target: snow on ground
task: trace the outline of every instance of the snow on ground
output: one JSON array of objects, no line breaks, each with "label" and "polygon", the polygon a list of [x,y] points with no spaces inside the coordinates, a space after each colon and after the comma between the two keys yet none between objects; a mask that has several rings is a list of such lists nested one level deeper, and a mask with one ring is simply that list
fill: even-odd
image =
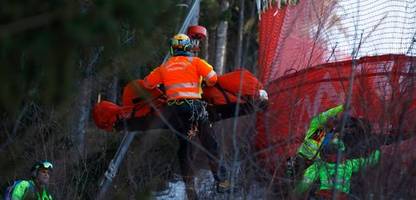
[{"label": "snow on ground", "polygon": [[[255,183],[251,185],[248,192],[244,192],[239,190],[239,188],[235,189],[238,190],[232,194],[227,193],[221,194],[216,192],[214,179],[209,170],[200,170],[195,177],[195,185],[199,199],[229,199],[229,197],[233,199],[256,199],[260,200],[265,199],[264,195],[265,188]],[[186,200],[185,186],[184,182],[180,180],[175,181],[169,182],[168,187],[166,190],[160,192],[156,192],[153,194],[156,200]]]},{"label": "snow on ground", "polygon": [[175,182],[169,182],[168,187],[166,190],[160,192],[154,193],[155,199],[160,200],[176,200],[185,199],[186,196],[185,191],[185,185],[183,181],[179,181]]}]

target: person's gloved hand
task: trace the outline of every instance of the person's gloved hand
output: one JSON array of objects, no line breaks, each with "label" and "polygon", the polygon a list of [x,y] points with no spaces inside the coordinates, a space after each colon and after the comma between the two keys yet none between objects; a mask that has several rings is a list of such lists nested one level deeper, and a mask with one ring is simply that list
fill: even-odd
[{"label": "person's gloved hand", "polygon": [[264,101],[268,101],[268,95],[267,91],[266,91],[262,89],[260,90],[259,91],[259,96],[260,100]]},{"label": "person's gloved hand", "polygon": [[166,89],[164,84],[159,84],[157,87],[164,93],[166,93]]}]

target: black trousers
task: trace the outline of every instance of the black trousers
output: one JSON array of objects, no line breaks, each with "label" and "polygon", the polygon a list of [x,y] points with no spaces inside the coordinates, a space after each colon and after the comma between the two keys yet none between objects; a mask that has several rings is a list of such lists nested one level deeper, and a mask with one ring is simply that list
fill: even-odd
[{"label": "black trousers", "polygon": [[198,137],[203,148],[213,156],[208,156],[206,152],[202,152],[207,155],[209,165],[214,177],[217,181],[221,180],[226,169],[219,164],[219,155],[217,142],[213,136],[214,132],[212,127],[208,119],[208,114],[206,110],[206,103],[202,101],[185,99],[186,100],[180,100],[170,101],[164,110],[165,116],[168,116],[168,121],[174,129],[179,142],[178,156],[182,175],[191,177],[193,171],[191,167],[192,157],[192,148],[197,148],[189,142],[189,133],[191,129],[196,128],[198,131],[194,137]]}]

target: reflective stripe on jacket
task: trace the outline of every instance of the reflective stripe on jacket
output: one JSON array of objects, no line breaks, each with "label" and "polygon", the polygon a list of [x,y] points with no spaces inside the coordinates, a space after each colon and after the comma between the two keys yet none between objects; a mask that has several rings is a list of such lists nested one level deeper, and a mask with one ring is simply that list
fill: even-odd
[{"label": "reflective stripe on jacket", "polygon": [[[311,160],[315,157],[315,158],[319,158],[319,154],[318,151],[326,134],[323,130],[323,127],[326,123],[330,117],[334,117],[338,114],[342,112],[344,109],[343,105],[339,105],[326,111],[312,118],[304,140],[302,144],[298,150],[298,153],[302,155],[305,158]],[[314,137],[314,134],[320,134],[316,137]]]},{"label": "reflective stripe on jacket", "polygon": [[164,84],[166,90],[166,94],[169,100],[180,99],[200,99],[202,91],[201,84],[203,79],[209,87],[215,84],[217,80],[217,76],[211,65],[202,59],[195,57],[179,56],[175,56],[168,59],[168,61],[164,63],[151,72],[144,80],[144,86],[150,89],[154,88],[159,84]]}]

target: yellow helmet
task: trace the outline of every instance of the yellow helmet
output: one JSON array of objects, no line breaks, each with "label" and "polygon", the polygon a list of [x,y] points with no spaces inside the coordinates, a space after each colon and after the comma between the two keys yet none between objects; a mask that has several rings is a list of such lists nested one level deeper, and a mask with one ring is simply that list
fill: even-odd
[{"label": "yellow helmet", "polygon": [[170,46],[172,53],[175,51],[182,51],[186,52],[191,50],[192,44],[190,38],[185,34],[176,34],[170,41]]}]

